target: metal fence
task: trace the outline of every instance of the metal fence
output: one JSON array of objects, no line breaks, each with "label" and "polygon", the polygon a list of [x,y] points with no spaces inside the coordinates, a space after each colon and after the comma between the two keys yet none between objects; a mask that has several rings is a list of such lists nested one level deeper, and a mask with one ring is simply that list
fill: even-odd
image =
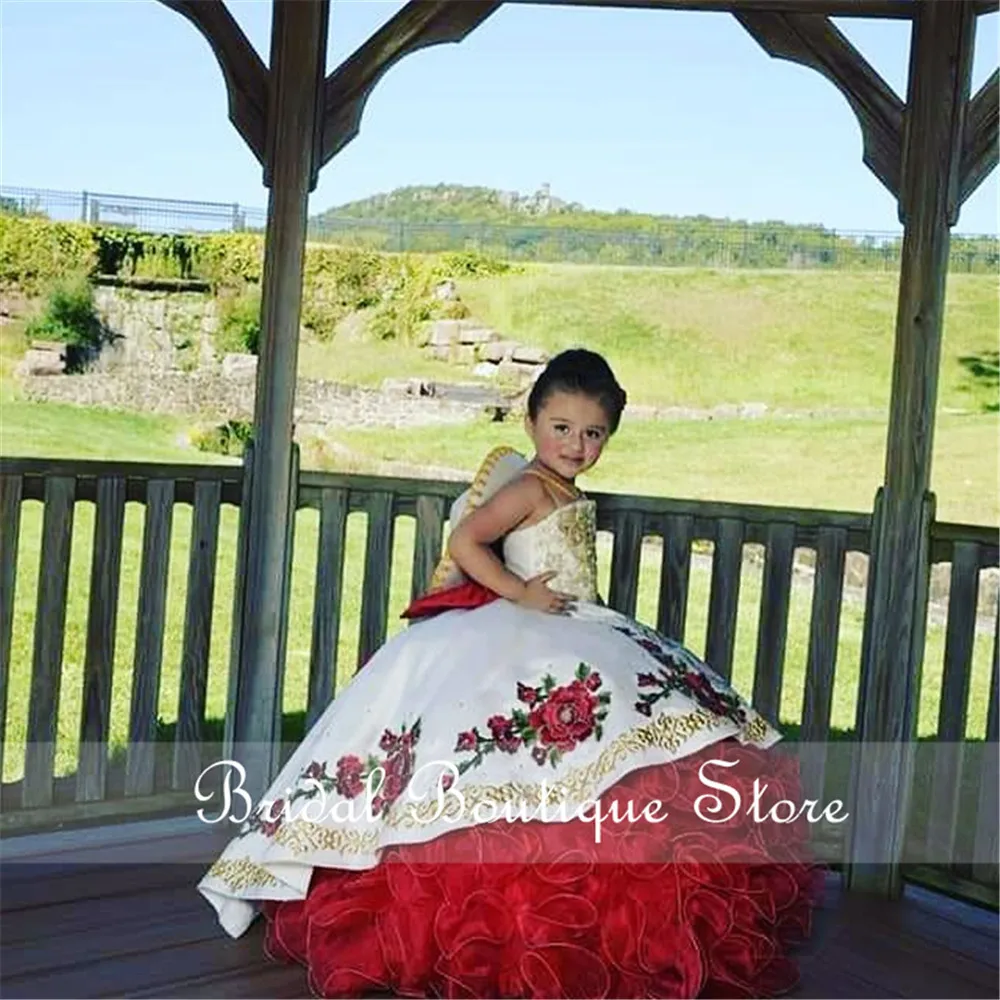
[{"label": "metal fence", "polygon": [[[679,267],[894,270],[900,264],[901,232],[843,231],[778,223],[756,224],[698,219],[668,219],[642,229],[560,226],[556,218],[517,225],[469,222],[426,222],[322,216],[310,220],[310,240],[318,242],[333,242],[388,252],[478,251],[514,261],[538,261]],[[77,221],[157,232],[263,231],[266,211],[233,203],[202,202],[91,192],[73,192],[0,186],[0,206],[5,212],[40,214],[54,220]],[[995,234],[952,234],[950,267],[953,271],[990,273],[1000,270],[1000,238]]]}]

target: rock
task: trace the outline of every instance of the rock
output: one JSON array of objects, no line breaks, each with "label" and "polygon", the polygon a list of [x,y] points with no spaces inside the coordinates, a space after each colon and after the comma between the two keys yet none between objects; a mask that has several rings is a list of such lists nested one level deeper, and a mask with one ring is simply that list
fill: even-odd
[{"label": "rock", "polygon": [[17,368],[17,375],[32,375],[49,376],[65,374],[66,369],[65,352],[54,351],[33,348],[26,351],[23,359]]},{"label": "rock", "polygon": [[434,359],[444,361],[449,361],[451,350],[449,345],[434,345],[429,348],[431,354]]},{"label": "rock", "polygon": [[55,355],[61,360],[65,361],[67,356],[68,346],[65,342],[59,341],[50,341],[32,340],[30,343],[30,349],[34,351],[45,352]]},{"label": "rock", "polygon": [[450,350],[450,360],[456,364],[472,364],[476,361],[475,347],[470,345],[465,345],[453,344]]},{"label": "rock", "polygon": [[517,346],[512,353],[512,360],[519,363],[535,365],[544,365],[549,359],[548,353],[543,349],[535,347],[525,346]]},{"label": "rock", "polygon": [[725,404],[719,404],[711,408],[710,413],[710,419],[718,417],[725,419],[731,419],[738,416],[739,408],[736,404],[727,403]]},{"label": "rock", "polygon": [[498,365],[487,362],[479,362],[473,370],[473,374],[479,377],[492,378],[496,377],[498,370]]},{"label": "rock", "polygon": [[497,364],[503,361],[511,361],[514,351],[519,345],[513,341],[495,340],[490,342],[477,345],[476,355],[479,360],[491,362]]},{"label": "rock", "polygon": [[437,285],[434,291],[434,297],[441,301],[455,301],[458,297],[457,289],[455,283],[452,279],[447,279]]},{"label": "rock", "polygon": [[223,377],[228,378],[243,378],[255,375],[258,359],[254,354],[226,354],[223,359],[221,368]]},{"label": "rock", "polygon": [[385,378],[381,384],[382,391],[388,394],[407,396],[417,396],[421,395],[422,380],[415,378],[406,378],[402,379],[394,378]]},{"label": "rock", "polygon": [[458,340],[460,332],[459,320],[440,319],[433,322],[428,339],[428,344],[433,347],[450,345]]},{"label": "rock", "polygon": [[483,327],[463,329],[459,332],[458,342],[463,345],[477,345],[499,340],[499,335],[494,330]]},{"label": "rock", "polygon": [[497,375],[517,382],[522,385],[527,385],[532,383],[542,368],[534,366],[529,366],[512,361],[504,361],[497,365]]}]

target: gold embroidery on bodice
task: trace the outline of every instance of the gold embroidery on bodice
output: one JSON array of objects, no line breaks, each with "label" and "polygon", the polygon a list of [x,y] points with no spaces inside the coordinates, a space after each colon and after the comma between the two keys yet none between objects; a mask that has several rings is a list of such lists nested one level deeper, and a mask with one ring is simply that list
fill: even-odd
[{"label": "gold embroidery on bodice", "polygon": [[510,533],[504,541],[505,562],[510,570],[525,579],[553,570],[558,575],[547,584],[551,589],[571,594],[579,601],[592,602],[597,598],[596,510],[594,501],[583,499],[556,509],[540,522]]}]

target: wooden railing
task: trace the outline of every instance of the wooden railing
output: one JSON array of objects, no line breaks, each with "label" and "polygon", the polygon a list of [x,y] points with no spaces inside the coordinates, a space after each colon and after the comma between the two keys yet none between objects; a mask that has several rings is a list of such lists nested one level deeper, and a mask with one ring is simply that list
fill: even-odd
[{"label": "wooden railing", "polygon": [[[60,822],[191,807],[193,780],[222,739],[222,720],[233,682],[228,666],[239,639],[231,623],[240,580],[235,556],[243,467],[6,459],[0,464],[0,731],[4,732],[1,830],[8,833]],[[597,494],[603,592],[611,606],[646,621],[695,649],[751,699],[762,713],[820,750],[809,756],[807,782],[822,789],[827,765],[823,747],[838,730],[853,728],[857,664],[864,641],[864,582],[844,584],[868,553],[872,517],[864,514]],[[397,609],[425,586],[441,551],[449,506],[464,484],[307,472],[299,474],[291,604],[284,707],[287,739],[295,739],[321,713],[359,665],[401,626]],[[936,523],[932,532],[932,562],[951,565],[941,664],[933,667],[930,645],[922,684],[941,693],[934,731],[941,744],[997,742],[997,650],[995,605],[991,634],[983,636],[977,593],[999,561],[996,530]],[[955,756],[941,753],[933,776],[931,822],[914,829],[913,837],[955,839],[959,827],[975,827],[980,859],[996,844],[996,755],[968,756],[981,773],[973,803],[956,793]],[[996,865],[920,866],[911,873],[996,902]],[[970,708],[986,704],[984,724],[969,731]],[[166,697],[177,686],[175,712]]]}]

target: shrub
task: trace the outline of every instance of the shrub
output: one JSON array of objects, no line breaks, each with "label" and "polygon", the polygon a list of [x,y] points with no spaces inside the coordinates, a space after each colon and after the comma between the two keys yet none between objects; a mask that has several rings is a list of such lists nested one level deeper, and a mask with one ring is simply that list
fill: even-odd
[{"label": "shrub", "polygon": [[29,323],[26,332],[29,339],[64,342],[71,347],[71,367],[75,367],[85,356],[99,351],[105,339],[105,331],[95,311],[92,287],[86,278],[77,276],[55,284],[50,291],[43,312]]},{"label": "shrub", "polygon": [[499,275],[511,271],[511,265],[503,260],[475,250],[443,253],[437,259],[435,270],[440,277],[470,277],[474,276],[485,277]]},{"label": "shrub", "polygon": [[34,296],[48,285],[66,275],[91,274],[97,261],[90,227],[76,223],[57,223],[44,218],[0,213],[0,287],[11,286],[19,288],[25,295]]},{"label": "shrub", "polygon": [[242,455],[247,444],[252,440],[253,426],[251,422],[243,420],[231,420],[213,427],[196,429],[190,433],[191,443],[200,451],[238,457]]},{"label": "shrub", "polygon": [[235,353],[247,353],[257,355],[259,351],[261,298],[258,290],[240,295],[228,297],[222,300],[218,327],[215,339],[216,348],[220,354]]}]

